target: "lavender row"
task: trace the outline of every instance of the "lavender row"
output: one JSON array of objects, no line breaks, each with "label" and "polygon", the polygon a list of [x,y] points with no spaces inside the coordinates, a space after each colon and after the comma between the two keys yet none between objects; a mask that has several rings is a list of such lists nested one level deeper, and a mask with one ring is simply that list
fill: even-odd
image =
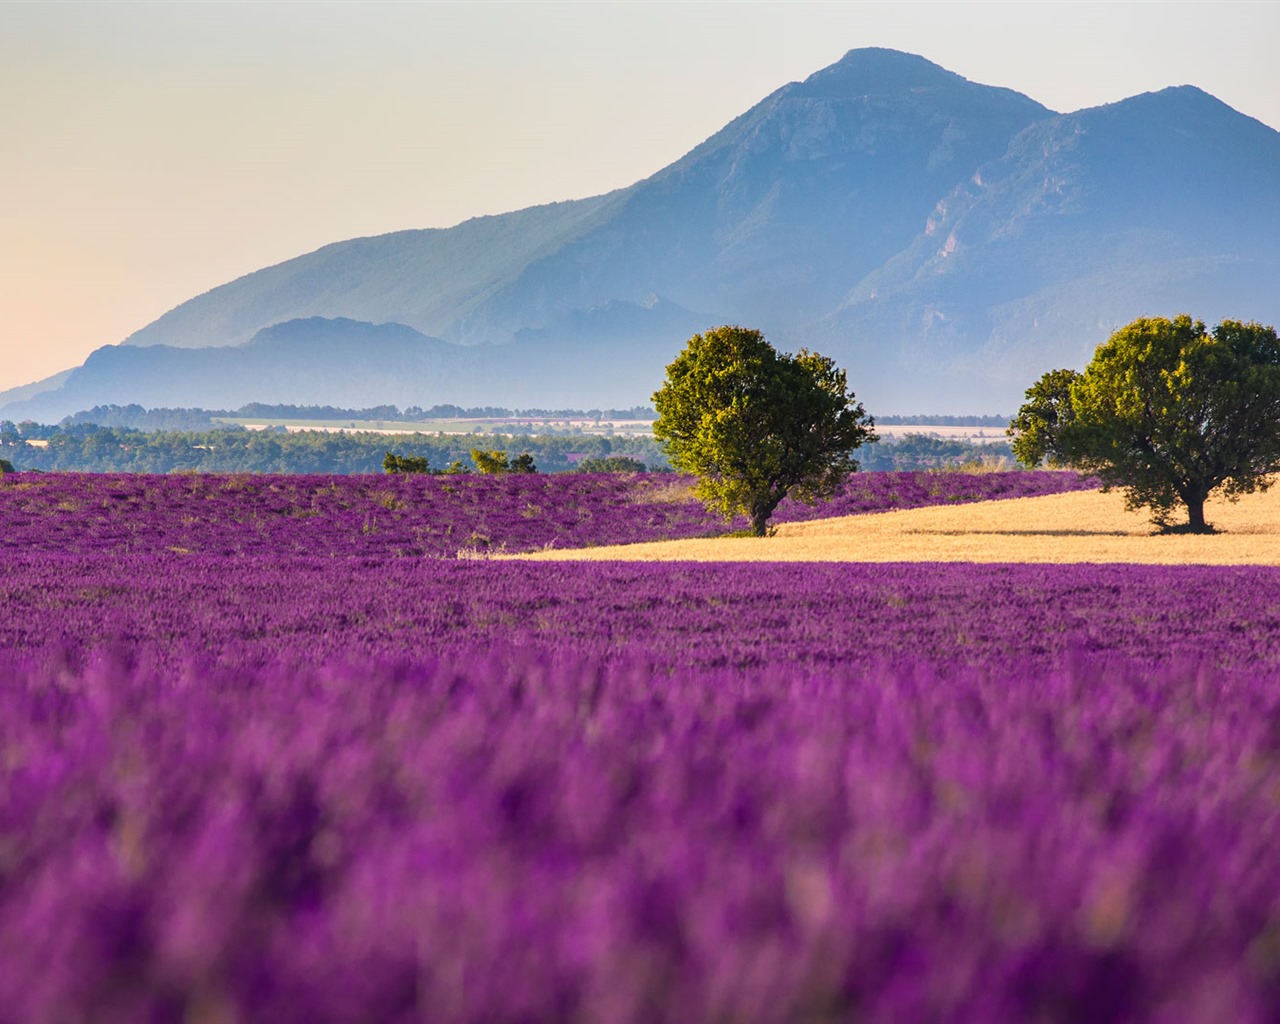
[{"label": "lavender row", "polygon": [[276,661],[321,664],[337,658],[425,657],[498,645],[581,654],[604,660],[637,655],[665,667],[760,669],[788,665],[823,671],[912,659],[936,664],[1052,668],[1074,653],[1120,658],[1137,667],[1206,662],[1225,667],[1280,666],[1280,568],[1111,565],[538,563],[294,557],[226,559],[194,555],[77,555],[16,551],[0,561],[0,650],[144,651],[172,667],[196,660],[231,667]]},{"label": "lavender row", "polygon": [[[331,476],[19,474],[0,481],[0,549],[88,552],[153,553],[169,550],[216,555],[291,554],[452,558],[476,552],[537,550],[548,546],[575,547],[711,535],[744,526],[746,521],[726,524],[693,500],[690,479],[667,474],[629,476],[576,474],[519,476]],[[1088,486],[1073,473],[873,473],[854,475],[835,499],[813,507],[789,500],[778,509],[777,522],[937,504],[1048,494]]]},{"label": "lavender row", "polygon": [[1163,669],[1136,675],[1083,661],[1055,670],[840,669],[816,676],[793,667],[755,675],[704,669],[655,674],[645,663],[537,656],[325,667],[168,671],[142,662],[74,668],[68,659],[0,657],[0,964],[0,1018],[6,1022],[222,1020],[261,1022],[761,1022],[1271,1021],[1280,995],[1280,866],[1274,777],[1280,761],[1280,673]]}]

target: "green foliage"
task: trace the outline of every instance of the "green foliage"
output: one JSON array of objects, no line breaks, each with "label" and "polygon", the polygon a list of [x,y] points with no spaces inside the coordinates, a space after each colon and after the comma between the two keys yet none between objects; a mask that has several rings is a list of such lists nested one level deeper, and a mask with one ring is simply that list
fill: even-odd
[{"label": "green foliage", "polygon": [[647,468],[645,463],[627,456],[604,456],[585,459],[578,463],[577,470],[584,473],[615,473],[646,472]]},{"label": "green foliage", "polygon": [[8,460],[0,459],[0,476],[16,472],[15,471],[14,466]]},{"label": "green foliage", "polygon": [[511,468],[505,450],[486,450],[474,448],[470,452],[473,463],[481,474],[502,474],[510,471]]},{"label": "green foliage", "polygon": [[653,397],[658,416],[653,432],[677,468],[698,475],[697,493],[706,505],[728,518],[740,513],[748,514],[754,534],[763,536],[775,507],[788,495],[809,503],[832,494],[858,465],[850,454],[863,443],[875,440],[874,423],[847,388],[846,376],[830,359],[802,349],[797,355],[779,354],[759,331],[725,325],[695,336],[667,370],[666,381]]},{"label": "green foliage", "polygon": [[1081,375],[1057,370],[1027,392],[1028,400],[1011,426],[1015,452],[1027,466],[1044,459],[1097,475],[1105,485],[1123,487],[1129,509],[1148,508],[1156,525],[1170,530],[1173,509],[1180,504],[1187,508],[1188,522],[1179,529],[1200,533],[1211,530],[1204,517],[1204,502],[1217,489],[1230,498],[1267,487],[1280,468],[1280,342],[1273,327],[1225,320],[1210,333],[1202,322],[1183,315],[1173,318],[1142,318],[1113,333]]},{"label": "green foliage", "polygon": [[1070,389],[1081,379],[1081,374],[1071,369],[1057,369],[1045,374],[1025,392],[1026,402],[1020,409],[1007,430],[1013,454],[1018,461],[1030,468],[1045,462],[1054,467],[1061,467],[1068,464],[1059,442],[1064,429],[1074,418]]},{"label": "green foliage", "polygon": [[[52,426],[24,423],[17,425],[12,438],[6,439],[0,423],[0,455],[25,470],[160,473],[189,470],[220,473],[256,472],[353,474],[383,472],[388,435],[365,432],[292,431],[283,433],[227,428],[204,431],[150,431],[83,424]],[[443,473],[466,472],[472,467],[468,452],[472,446],[499,447],[515,443],[534,458],[541,473],[575,469],[574,456],[602,456],[617,448],[652,465],[665,466],[665,459],[655,440],[646,436],[607,439],[601,436],[580,434],[535,435],[414,433],[395,436],[398,455],[426,458],[432,467],[445,466]],[[46,448],[26,443],[31,439],[49,440]]]},{"label": "green foliage", "polygon": [[470,453],[472,460],[481,474],[502,474],[506,473],[529,474],[538,472],[533,456],[526,452],[509,461],[505,450],[488,450],[473,448]]},{"label": "green foliage", "polygon": [[401,456],[387,451],[383,464],[385,472],[393,474],[430,473],[428,458],[417,456]]}]

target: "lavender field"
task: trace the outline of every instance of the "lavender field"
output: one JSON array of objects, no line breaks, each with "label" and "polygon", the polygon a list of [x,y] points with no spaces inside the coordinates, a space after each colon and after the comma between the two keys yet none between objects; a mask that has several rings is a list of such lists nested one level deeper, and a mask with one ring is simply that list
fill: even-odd
[{"label": "lavender field", "polygon": [[[59,477],[0,494],[0,1021],[832,1022],[837,1021],[1275,1021],[1280,999],[1280,577],[1276,568],[1114,565],[517,563],[468,560],[426,528],[478,532],[510,550],[643,537],[667,514],[673,531],[717,529],[663,480],[471,479],[475,494],[421,480]],[[1064,486],[1060,475],[867,477],[845,509]]]},{"label": "lavender field", "polygon": [[188,666],[232,669],[277,663],[322,667],[334,662],[467,656],[496,646],[584,658],[595,662],[644,659],[661,672],[727,668],[744,671],[856,672],[887,663],[923,663],[944,672],[953,666],[994,666],[1010,673],[1049,670],[1081,654],[1160,672],[1171,665],[1202,664],[1229,669],[1280,669],[1280,570],[1273,567],[778,563],[536,563],[250,556],[234,559],[189,555],[124,556],[35,553],[8,555],[0,565],[6,612],[0,619],[0,649],[36,653],[79,667],[102,655],[126,654],[172,674]]},{"label": "lavender field", "polygon": [[[470,475],[290,476],[247,475],[25,474],[0,481],[0,550],[144,553],[172,550],[220,555],[308,553],[338,556],[419,556],[446,558],[478,553],[626,543],[713,535],[745,527],[746,520],[727,524],[692,498],[692,479],[669,474],[621,475],[580,474],[493,476]],[[854,475],[838,497],[815,506],[785,500],[774,517],[779,522],[933,505],[1051,494],[1094,486],[1075,474],[1034,472],[994,473],[901,472]]]}]

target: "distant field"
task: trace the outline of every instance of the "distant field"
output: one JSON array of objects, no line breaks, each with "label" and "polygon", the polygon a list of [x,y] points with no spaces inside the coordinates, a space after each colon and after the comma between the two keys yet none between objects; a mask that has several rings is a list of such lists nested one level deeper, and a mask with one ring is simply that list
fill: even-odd
[{"label": "distant field", "polygon": [[650,435],[652,430],[652,420],[601,420],[582,418],[466,418],[413,421],[319,420],[284,418],[240,417],[216,417],[215,423],[241,426],[253,430],[283,427],[290,431],[351,432],[377,433],[391,435],[421,433],[467,434],[473,433],[517,435],[554,432],[584,434],[625,434]]},{"label": "distant field", "polygon": [[[483,433],[534,434],[556,431],[589,434],[619,434],[652,435],[652,420],[638,420],[571,418],[451,418],[414,421],[357,420],[244,417],[217,417],[214,422],[261,430],[279,426],[291,431],[365,432],[386,434],[435,433],[456,434]],[[877,432],[882,438],[898,440],[907,435],[926,435],[944,439],[996,444],[1008,441],[1001,427],[913,424],[877,426]]]},{"label": "distant field", "polygon": [[522,557],[576,560],[938,562],[1123,563],[1233,565],[1280,565],[1280,490],[1246,497],[1236,504],[1217,499],[1207,506],[1207,518],[1222,531],[1212,536],[1154,535],[1147,514],[1126,512],[1119,492],[1087,491],[950,506],[941,506],[782,524],[772,538],[723,537],[544,552]]},{"label": "distant field", "polygon": [[885,425],[877,424],[876,431],[880,438],[898,440],[908,435],[920,435],[931,436],[947,440],[958,440],[981,444],[1000,444],[1009,441],[1003,427],[987,426],[908,424],[899,424]]}]

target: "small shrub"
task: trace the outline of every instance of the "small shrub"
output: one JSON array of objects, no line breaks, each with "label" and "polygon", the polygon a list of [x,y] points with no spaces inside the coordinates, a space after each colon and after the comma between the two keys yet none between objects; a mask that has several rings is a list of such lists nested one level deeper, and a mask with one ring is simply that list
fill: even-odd
[{"label": "small shrub", "polygon": [[383,465],[385,472],[395,474],[420,473],[429,473],[430,471],[427,458],[418,456],[400,456],[388,451],[384,457]]}]

